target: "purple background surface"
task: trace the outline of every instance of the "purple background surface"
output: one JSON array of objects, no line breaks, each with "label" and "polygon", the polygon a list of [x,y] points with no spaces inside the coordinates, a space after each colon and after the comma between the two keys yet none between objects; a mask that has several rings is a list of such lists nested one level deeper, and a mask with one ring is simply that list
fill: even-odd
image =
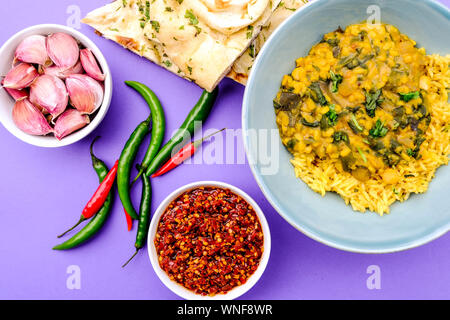
[{"label": "purple background surface", "polygon": [[[25,145],[0,126],[1,155],[0,160],[0,200],[2,204],[0,230],[0,299],[176,299],[177,297],[160,282],[152,268],[145,249],[125,270],[120,267],[134,251],[135,232],[127,232],[121,204],[116,200],[112,215],[99,235],[88,244],[69,252],[57,252],[50,250],[58,241],[55,236],[78,219],[83,205],[95,189],[98,179],[91,168],[88,145],[97,134],[104,137],[96,144],[96,154],[111,166],[118,156],[131,131],[148,113],[146,105],[136,93],[123,84],[123,80],[136,80],[148,84],[160,98],[165,108],[167,121],[167,138],[180,124],[201,93],[200,88],[123,49],[112,42],[98,37],[90,27],[82,25],[80,31],[87,35],[100,47],[109,63],[114,81],[113,101],[110,110],[98,129],[85,140],[70,146],[52,150]],[[254,288],[241,298],[247,299],[450,299],[450,233],[422,247],[399,253],[382,255],[367,255],[343,252],[315,242],[297,231],[281,218],[265,199],[254,180],[248,165],[218,165],[185,165],[153,183],[154,193],[153,210],[173,190],[189,182],[201,180],[219,180],[238,186],[250,194],[264,210],[272,232],[272,254],[266,271]],[[35,24],[52,23],[66,24],[68,7],[77,3],[83,17],[91,10],[106,4],[106,0],[77,0],[42,1],[24,0],[20,1],[3,1],[0,16],[2,23],[0,43],[4,43],[10,36],[24,28]],[[222,82],[220,97],[204,128],[241,128],[241,104],[244,87],[226,79]],[[366,285],[367,269],[371,264],[381,267],[381,290],[369,290]],[[69,290],[66,286],[67,268],[72,265],[80,266],[81,273],[81,290]],[[446,5],[450,5],[450,0],[442,0]]]}]

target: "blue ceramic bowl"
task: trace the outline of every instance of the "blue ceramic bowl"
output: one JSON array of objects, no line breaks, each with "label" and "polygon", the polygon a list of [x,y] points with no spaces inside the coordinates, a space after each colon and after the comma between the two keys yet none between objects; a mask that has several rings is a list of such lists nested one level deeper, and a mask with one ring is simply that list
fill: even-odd
[{"label": "blue ceramic bowl", "polygon": [[[281,25],[271,37],[259,54],[252,71],[244,96],[242,121],[246,151],[253,173],[264,194],[281,216],[293,226],[310,237],[324,244],[343,250],[366,253],[382,253],[399,251],[419,246],[439,237],[450,230],[450,166],[440,167],[426,194],[414,195],[404,203],[395,203],[391,208],[391,213],[382,217],[372,212],[363,214],[353,211],[337,194],[329,193],[324,197],[314,192],[304,183],[295,177],[293,168],[289,161],[291,156],[281,144],[278,134],[272,102],[279,88],[283,75],[292,72],[298,57],[307,55],[311,47],[320,41],[323,35],[336,29],[366,20],[370,16],[367,12],[370,5],[376,5],[380,8],[382,22],[394,25],[403,33],[417,41],[418,46],[426,48],[427,53],[450,54],[450,42],[443,38],[450,33],[450,10],[434,1],[426,0],[417,1],[413,0],[315,0],[298,11]],[[268,151],[275,168],[279,157],[279,168],[274,175],[270,166],[261,145],[269,145]],[[271,143],[270,134],[266,136],[259,129],[273,129],[274,136]],[[258,139],[252,139],[254,132],[259,132]]]}]

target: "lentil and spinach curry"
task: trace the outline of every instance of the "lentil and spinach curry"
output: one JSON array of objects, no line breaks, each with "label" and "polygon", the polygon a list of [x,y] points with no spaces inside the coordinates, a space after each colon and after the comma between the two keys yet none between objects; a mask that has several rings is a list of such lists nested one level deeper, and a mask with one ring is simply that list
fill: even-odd
[{"label": "lentil and spinach curry", "polygon": [[427,56],[424,48],[416,48],[416,43],[391,25],[377,25],[357,24],[325,34],[322,41],[313,47],[307,56],[297,59],[295,68],[291,74],[284,76],[281,88],[274,101],[277,122],[283,143],[294,156],[293,162],[297,176],[302,178],[312,189],[323,194],[327,191],[336,191],[358,211],[369,209],[381,214],[389,211],[389,205],[397,200],[403,201],[413,192],[424,192],[437,167],[448,162],[450,137],[448,133],[449,107],[447,100],[447,90],[450,78],[448,69],[449,57]]}]

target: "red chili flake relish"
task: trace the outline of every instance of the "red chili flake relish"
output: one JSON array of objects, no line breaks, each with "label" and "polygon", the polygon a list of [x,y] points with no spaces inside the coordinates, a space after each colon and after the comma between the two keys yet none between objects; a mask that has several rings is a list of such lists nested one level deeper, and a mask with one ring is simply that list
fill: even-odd
[{"label": "red chili flake relish", "polygon": [[259,266],[263,251],[264,238],[260,222],[253,208],[241,197],[227,189],[211,187],[200,187],[182,194],[169,205],[160,220],[154,242],[159,258],[159,263],[162,269],[168,274],[170,278],[197,294],[208,295],[224,294],[237,286],[244,284]]}]

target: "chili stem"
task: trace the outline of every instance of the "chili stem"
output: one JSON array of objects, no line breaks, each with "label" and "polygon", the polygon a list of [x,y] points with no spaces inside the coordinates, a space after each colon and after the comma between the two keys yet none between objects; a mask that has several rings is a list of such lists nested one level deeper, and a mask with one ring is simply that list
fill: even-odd
[{"label": "chili stem", "polygon": [[131,257],[122,267],[123,268],[127,266],[132,259],[136,256],[140,249],[136,249],[136,251]]},{"label": "chili stem", "polygon": [[138,174],[131,183],[130,187],[133,186],[133,185],[141,176],[144,172],[145,171],[140,170]]},{"label": "chili stem", "polygon": [[95,156],[93,152],[93,147],[96,141],[100,138],[102,137],[100,136],[98,136],[94,138],[90,146],[90,153],[91,157],[94,157],[95,159]]},{"label": "chili stem", "polygon": [[225,130],[226,130],[226,128],[222,128],[222,129],[215,132],[204,137],[193,142],[194,146],[196,147],[206,140],[215,135]]},{"label": "chili stem", "polygon": [[77,223],[72,227],[63,233],[57,236],[57,238],[61,238],[62,237],[68,233],[73,230],[78,226],[84,221],[87,220],[83,217],[81,217]]}]

